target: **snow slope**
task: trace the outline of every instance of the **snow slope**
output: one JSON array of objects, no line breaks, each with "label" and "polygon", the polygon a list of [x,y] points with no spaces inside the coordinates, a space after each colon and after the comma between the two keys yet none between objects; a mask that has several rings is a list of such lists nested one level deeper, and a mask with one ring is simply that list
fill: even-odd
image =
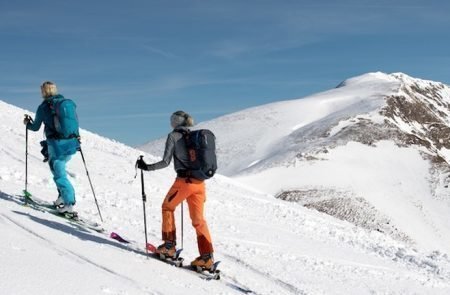
[{"label": "snow slope", "polygon": [[[221,173],[225,175],[234,176],[258,165],[258,170],[262,169],[262,164],[269,161],[268,166],[272,166],[274,158],[285,156],[291,145],[287,145],[287,139],[294,134],[312,126],[316,127],[309,133],[318,133],[324,130],[315,130],[323,126],[338,124],[343,118],[347,118],[378,109],[384,102],[384,97],[388,94],[392,94],[396,92],[400,84],[398,80],[382,73],[373,73],[350,79],[337,88],[304,98],[273,103],[240,111],[232,114],[226,115],[217,119],[199,124],[197,128],[209,128],[217,135],[219,160],[219,168]],[[157,141],[153,141],[139,148],[157,155],[162,154],[163,138]],[[312,144],[307,141],[304,148]],[[297,144],[294,149],[299,150]]]},{"label": "snow slope", "polygon": [[[209,128],[217,134],[220,172],[240,182],[281,199],[298,203],[304,206],[350,222],[360,227],[387,233],[393,238],[428,251],[438,250],[450,254],[450,193],[448,186],[450,179],[450,88],[441,83],[413,78],[401,73],[387,74],[376,72],[348,79],[334,89],[300,99],[274,103],[248,109],[199,124],[198,128]],[[163,139],[143,145],[144,150],[160,155]]]},{"label": "snow slope", "polygon": [[[141,250],[125,247],[104,235],[82,229],[58,217],[22,206],[18,195],[24,187],[24,128],[21,122],[25,111],[0,101],[0,204],[0,231],[4,238],[0,246],[0,294],[241,294],[245,292],[256,294],[448,294],[450,290],[450,259],[443,252],[415,249],[407,242],[393,239],[389,235],[365,229],[304,207],[298,203],[286,202],[242,185],[231,179],[219,175],[208,182],[208,198],[206,204],[206,215],[213,236],[217,259],[222,261],[223,277],[221,281],[205,281],[192,274],[145,257]],[[137,243],[137,249],[143,242],[142,205],[139,178],[135,179],[134,161],[142,152],[83,130],[83,148],[105,221],[103,226],[109,231],[116,231]],[[146,173],[147,213],[150,241],[158,244],[160,229],[160,205],[175,175],[169,168],[162,171]],[[41,160],[38,141],[42,138],[41,133],[30,133],[29,189],[33,194],[49,201],[56,199],[55,189],[48,167]],[[90,219],[99,220],[80,156],[76,155],[68,167],[70,178],[76,188],[79,214]],[[186,219],[185,224],[184,256],[188,261],[197,255],[194,233]],[[158,159],[147,154],[146,159],[150,161]]]}]

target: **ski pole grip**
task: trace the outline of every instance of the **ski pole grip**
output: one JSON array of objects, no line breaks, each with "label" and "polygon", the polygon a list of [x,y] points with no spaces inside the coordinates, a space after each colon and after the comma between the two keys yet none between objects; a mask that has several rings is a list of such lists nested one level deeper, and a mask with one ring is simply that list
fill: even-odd
[{"label": "ski pole grip", "polygon": [[141,161],[142,161],[144,156],[142,155],[141,154],[136,162],[135,167],[137,172],[138,165],[138,162]]},{"label": "ski pole grip", "polygon": [[[142,199],[145,204],[147,198],[146,197],[144,185],[144,176],[142,168],[141,171],[141,183],[142,195]],[[143,160],[144,155],[140,155],[140,160]]]},{"label": "ski pole grip", "polygon": [[30,122],[32,123],[33,121],[32,117],[30,115],[26,114],[24,114],[25,118],[26,119]]}]

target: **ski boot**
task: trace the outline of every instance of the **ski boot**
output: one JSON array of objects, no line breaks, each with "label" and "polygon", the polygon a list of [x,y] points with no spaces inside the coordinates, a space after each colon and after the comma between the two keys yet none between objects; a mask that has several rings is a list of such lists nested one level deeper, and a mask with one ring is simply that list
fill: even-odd
[{"label": "ski boot", "polygon": [[215,271],[214,267],[215,265],[212,253],[205,253],[207,254],[203,254],[195,259],[195,260],[191,262],[191,267],[199,272],[205,271],[213,272]]},{"label": "ski boot", "polygon": [[171,241],[167,241],[157,247],[157,249],[155,253],[162,259],[166,260],[167,259],[176,259],[177,251],[175,247],[175,242]]},{"label": "ski boot", "polygon": [[63,203],[57,206],[56,207],[56,211],[68,219],[78,220],[78,214],[77,212],[73,210],[73,205],[71,204],[65,204]]},{"label": "ski boot", "polygon": [[52,203],[54,204],[55,208],[59,206],[64,205],[64,201],[61,196],[57,196],[59,197]]},{"label": "ski boot", "polygon": [[61,193],[59,189],[57,189],[58,193],[58,197],[57,198],[53,203],[53,204],[55,207],[56,209],[59,205],[60,206],[64,205],[64,200],[61,195]]}]

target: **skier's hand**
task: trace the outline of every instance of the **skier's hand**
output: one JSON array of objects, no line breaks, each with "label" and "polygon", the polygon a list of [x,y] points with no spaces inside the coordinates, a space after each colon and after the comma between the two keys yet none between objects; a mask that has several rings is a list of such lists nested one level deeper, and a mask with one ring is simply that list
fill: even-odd
[{"label": "skier's hand", "polygon": [[147,171],[149,170],[148,167],[148,166],[142,158],[141,158],[137,160],[136,164],[137,168]]},{"label": "skier's hand", "polygon": [[23,121],[24,125],[28,125],[31,121],[32,123],[32,120],[30,116],[29,115],[25,115],[25,116]]}]

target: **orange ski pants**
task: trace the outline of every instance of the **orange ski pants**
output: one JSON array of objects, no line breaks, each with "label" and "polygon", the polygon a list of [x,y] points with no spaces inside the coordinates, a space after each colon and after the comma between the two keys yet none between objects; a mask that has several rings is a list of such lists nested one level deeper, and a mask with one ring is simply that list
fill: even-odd
[{"label": "orange ski pants", "polygon": [[175,225],[174,212],[177,206],[185,200],[187,201],[192,224],[196,231],[198,247],[200,255],[213,252],[212,242],[208,227],[203,215],[204,207],[204,203],[206,200],[205,189],[205,185],[204,181],[193,179],[177,178],[166,196],[162,205],[162,239],[165,241],[176,241],[176,229]]}]

